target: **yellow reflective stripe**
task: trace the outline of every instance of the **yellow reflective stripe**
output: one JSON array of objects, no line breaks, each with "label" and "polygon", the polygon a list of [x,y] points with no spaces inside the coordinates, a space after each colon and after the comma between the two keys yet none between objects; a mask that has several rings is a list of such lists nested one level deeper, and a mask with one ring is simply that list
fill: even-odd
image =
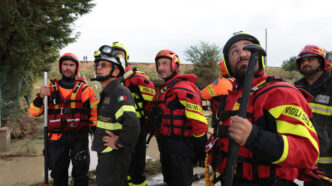
[{"label": "yellow reflective stripe", "polygon": [[316,103],[309,103],[310,107],[311,105],[312,112],[319,114],[325,115],[328,116],[332,116],[332,106],[329,106]]},{"label": "yellow reflective stripe", "polygon": [[303,108],[293,105],[281,105],[283,106],[278,106],[273,108],[269,110],[270,114],[275,118],[279,118],[281,114],[288,116],[299,121],[304,124],[305,124],[306,127],[313,132],[316,133],[315,129],[310,119],[307,115],[302,109]]},{"label": "yellow reflective stripe", "polygon": [[[155,90],[148,87],[140,86],[138,86],[140,91],[141,91],[142,94],[143,92],[149,94],[155,95]],[[151,100],[146,100],[149,101]],[[142,95],[144,95],[143,93]]]},{"label": "yellow reflective stripe", "polygon": [[315,148],[318,153],[319,151],[319,147],[317,142],[312,136],[305,126],[298,124],[292,124],[285,121],[281,121],[277,120],[276,125],[277,123],[277,132],[280,133],[285,134],[289,134],[306,138],[310,141]]},{"label": "yellow reflective stripe", "polygon": [[114,149],[110,147],[107,147],[101,152],[104,153],[110,152]]},{"label": "yellow reflective stripe", "polygon": [[332,157],[319,157],[318,162],[318,163],[323,164],[332,164]]},{"label": "yellow reflective stripe", "polygon": [[147,101],[152,101],[153,100],[153,96],[148,95],[144,94],[142,94],[143,99]]},{"label": "yellow reflective stripe", "polygon": [[40,112],[41,108],[37,107],[32,103],[31,103],[30,107],[34,110],[38,112]]},{"label": "yellow reflective stripe", "polygon": [[187,110],[185,110],[185,113],[186,117],[191,119],[199,121],[203,123],[207,124],[207,120],[206,120],[205,116],[203,116],[199,114],[192,112],[191,112]]},{"label": "yellow reflective stripe", "polygon": [[284,145],[284,147],[283,152],[280,158],[276,161],[272,162],[273,164],[277,164],[282,162],[287,158],[289,149],[289,145],[287,137],[283,135],[281,135],[283,139]]},{"label": "yellow reflective stripe", "polygon": [[122,125],[121,123],[117,123],[105,122],[98,120],[97,123],[97,127],[100,128],[110,130],[118,130],[122,129]]},{"label": "yellow reflective stripe", "polygon": [[205,133],[200,134],[202,135],[197,135],[191,134],[195,137],[201,137],[205,135]]},{"label": "yellow reflective stripe", "polygon": [[208,91],[213,98],[215,96],[215,94],[211,85],[208,85],[207,89],[208,87]]},{"label": "yellow reflective stripe", "polygon": [[132,186],[147,186],[147,180],[145,180],[145,181],[139,184],[136,184],[132,183]]},{"label": "yellow reflective stripe", "polygon": [[[201,106],[187,102],[188,101],[181,101],[180,99],[180,103],[185,106],[185,114],[187,118],[188,116],[188,118],[196,120],[201,122],[207,124],[207,121],[203,113],[203,111],[201,107]],[[200,113],[191,112],[194,111],[195,111]]]},{"label": "yellow reflective stripe", "polygon": [[135,113],[136,111],[134,107],[135,106],[129,105],[124,105],[119,109],[118,110],[115,115],[116,120],[117,120],[122,116],[124,112],[133,112]]},{"label": "yellow reflective stripe", "polygon": [[90,104],[90,108],[94,108],[97,107],[97,106],[99,102],[99,99],[98,101],[91,103]]},{"label": "yellow reflective stripe", "polygon": [[180,103],[187,109],[185,110],[190,110],[198,112],[202,115],[203,115],[203,110],[201,106],[196,104],[191,103],[183,100],[180,100]]}]

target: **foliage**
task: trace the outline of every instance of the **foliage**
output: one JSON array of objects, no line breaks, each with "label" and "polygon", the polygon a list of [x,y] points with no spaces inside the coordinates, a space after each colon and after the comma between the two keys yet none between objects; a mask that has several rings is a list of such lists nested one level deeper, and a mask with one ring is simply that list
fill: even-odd
[{"label": "foliage", "polygon": [[192,62],[194,66],[194,70],[187,71],[187,73],[193,73],[199,77],[198,81],[197,82],[198,87],[201,89],[205,87],[216,79],[219,75],[219,69],[218,64],[221,60],[221,48],[216,45],[217,44],[212,44],[205,42],[200,41],[199,45],[195,46],[191,46],[187,49],[185,50],[185,54],[186,60]]},{"label": "foliage", "polygon": [[78,34],[72,35],[73,27],[73,22],[80,16],[89,12],[94,5],[88,0],[19,0],[2,0],[0,3],[0,62],[1,66],[0,71],[0,113],[3,120],[9,120],[14,117],[12,115],[16,114],[15,110],[19,109],[19,101],[22,96],[31,97],[31,87],[37,76],[41,74],[41,69],[49,64],[54,62],[58,57],[59,50],[76,39]]},{"label": "foliage", "polygon": [[295,71],[286,71],[282,68],[271,68],[267,67],[266,72],[267,75],[276,75],[280,77],[284,80],[288,82],[293,84],[296,81],[302,78],[302,76],[299,72]]},{"label": "foliage", "polygon": [[296,56],[294,56],[289,59],[282,62],[282,69],[289,72],[292,71],[297,71],[296,60]]}]

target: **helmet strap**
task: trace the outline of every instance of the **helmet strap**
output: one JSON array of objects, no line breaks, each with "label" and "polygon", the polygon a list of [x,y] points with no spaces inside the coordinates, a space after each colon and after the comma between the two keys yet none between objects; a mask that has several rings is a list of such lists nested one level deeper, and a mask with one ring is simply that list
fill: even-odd
[{"label": "helmet strap", "polygon": [[112,69],[110,73],[108,74],[110,75],[104,76],[97,76],[96,78],[92,78],[89,80],[93,81],[97,81],[101,82],[109,79],[110,78],[118,78],[120,76],[120,72],[117,76],[114,76],[112,75],[114,71],[115,67],[114,69],[114,65],[115,64],[111,63],[112,65]]}]

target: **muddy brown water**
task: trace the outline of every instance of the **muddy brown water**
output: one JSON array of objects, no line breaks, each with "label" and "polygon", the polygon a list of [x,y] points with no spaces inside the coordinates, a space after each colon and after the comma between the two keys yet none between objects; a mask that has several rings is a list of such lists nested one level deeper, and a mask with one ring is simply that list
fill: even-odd
[{"label": "muddy brown water", "polygon": [[[43,156],[39,156],[35,157],[14,157],[10,158],[0,159],[0,186],[23,186],[30,185],[38,183],[43,183],[44,177],[44,160]],[[147,155],[151,158],[156,160],[159,159],[159,153],[155,138],[152,139],[147,149]],[[160,174],[148,179],[148,186],[159,186],[163,185],[163,178],[161,174]],[[37,154],[41,154],[43,147],[43,142],[41,138],[30,143],[31,148],[33,147]],[[97,162],[97,156],[95,152],[91,152],[91,157],[90,170],[95,170]],[[27,140],[21,140],[19,141],[12,142],[11,147],[14,148],[20,148],[26,144]],[[204,178],[201,180],[193,183],[192,186],[204,186],[205,184]],[[205,170],[201,168],[195,168],[195,173],[200,173]],[[303,185],[302,182],[296,182],[300,185]],[[220,185],[219,183],[215,186]],[[68,169],[71,170],[71,167]]]}]

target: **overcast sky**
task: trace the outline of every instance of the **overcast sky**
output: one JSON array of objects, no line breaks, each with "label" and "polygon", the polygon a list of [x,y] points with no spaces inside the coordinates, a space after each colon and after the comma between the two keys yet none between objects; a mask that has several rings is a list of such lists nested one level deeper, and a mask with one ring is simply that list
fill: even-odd
[{"label": "overcast sky", "polygon": [[221,49],[234,32],[244,31],[257,37],[265,49],[265,29],[267,29],[267,44],[268,66],[281,66],[283,61],[298,54],[301,49],[307,44],[315,44],[332,51],[332,0],[226,0],[143,0],[94,0],[95,6],[90,13],[83,16],[74,23],[75,32],[80,32],[80,36],[77,41],[62,49],[60,53],[69,52],[76,53],[81,60],[84,56],[88,56],[88,60],[93,60],[93,52],[98,49],[101,45],[110,44],[115,41],[119,41],[125,45],[130,52],[130,62],[154,62],[154,58],[157,52],[162,49],[170,49],[179,54],[182,63],[186,63],[184,52],[190,45],[197,45],[201,41],[217,44]]}]

